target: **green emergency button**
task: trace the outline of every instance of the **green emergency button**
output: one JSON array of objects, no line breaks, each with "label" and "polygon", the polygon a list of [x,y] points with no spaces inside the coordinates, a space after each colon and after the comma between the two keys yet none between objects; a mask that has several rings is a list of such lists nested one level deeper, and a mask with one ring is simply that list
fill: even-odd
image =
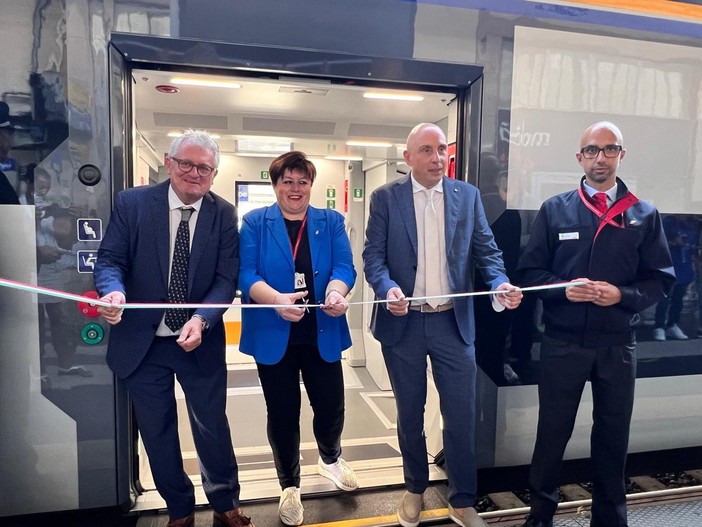
[{"label": "green emergency button", "polygon": [[84,342],[89,345],[94,345],[98,344],[103,340],[104,336],[104,329],[99,325],[95,323],[90,323],[83,327],[81,333],[81,337]]}]

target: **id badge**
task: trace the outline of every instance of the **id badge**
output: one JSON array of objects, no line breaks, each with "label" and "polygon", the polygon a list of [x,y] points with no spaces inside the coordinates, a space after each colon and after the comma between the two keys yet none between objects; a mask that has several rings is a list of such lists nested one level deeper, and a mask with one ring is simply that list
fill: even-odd
[{"label": "id badge", "polygon": [[302,290],[307,289],[307,287],[304,273],[295,272],[295,290]]}]

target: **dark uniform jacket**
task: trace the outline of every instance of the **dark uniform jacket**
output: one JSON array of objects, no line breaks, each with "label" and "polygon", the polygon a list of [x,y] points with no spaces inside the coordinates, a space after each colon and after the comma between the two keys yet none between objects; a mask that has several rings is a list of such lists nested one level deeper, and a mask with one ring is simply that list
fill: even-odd
[{"label": "dark uniform jacket", "polygon": [[[617,345],[634,343],[634,327],[639,321],[638,313],[663,298],[675,282],[671,258],[658,211],[649,202],[637,201],[614,219],[619,226],[605,225],[595,239],[599,224],[599,217],[586,206],[576,189],[553,197],[544,202],[537,216],[530,239],[518,265],[519,284],[523,286],[544,285],[584,278],[599,281],[605,281],[618,287],[622,294],[621,302],[612,306],[602,307],[589,302],[570,302],[565,295],[565,289],[542,290],[538,295],[543,299],[545,332],[549,336],[583,346]],[[617,178],[617,204],[628,192],[626,185]]]}]

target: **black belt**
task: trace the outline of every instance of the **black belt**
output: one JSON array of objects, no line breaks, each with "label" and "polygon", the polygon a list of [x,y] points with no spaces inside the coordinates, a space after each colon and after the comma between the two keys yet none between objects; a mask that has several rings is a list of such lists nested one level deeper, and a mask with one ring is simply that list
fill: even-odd
[{"label": "black belt", "polygon": [[427,314],[428,313],[438,313],[446,311],[453,309],[453,303],[448,303],[439,305],[435,308],[426,303],[418,305],[410,305],[409,310],[416,311]]}]

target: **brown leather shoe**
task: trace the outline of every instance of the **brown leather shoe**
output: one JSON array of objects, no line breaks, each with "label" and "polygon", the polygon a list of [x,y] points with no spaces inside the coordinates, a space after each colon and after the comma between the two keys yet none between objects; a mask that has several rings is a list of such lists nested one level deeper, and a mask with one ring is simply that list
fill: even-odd
[{"label": "brown leather shoe", "polygon": [[243,513],[243,508],[236,508],[223,513],[214,512],[214,521],[225,527],[255,527],[255,526],[250,517],[246,517]]},{"label": "brown leather shoe", "polygon": [[169,523],[168,521],[167,527],[194,527],[194,519],[195,517],[194,512],[187,516],[177,519],[169,518]]}]

